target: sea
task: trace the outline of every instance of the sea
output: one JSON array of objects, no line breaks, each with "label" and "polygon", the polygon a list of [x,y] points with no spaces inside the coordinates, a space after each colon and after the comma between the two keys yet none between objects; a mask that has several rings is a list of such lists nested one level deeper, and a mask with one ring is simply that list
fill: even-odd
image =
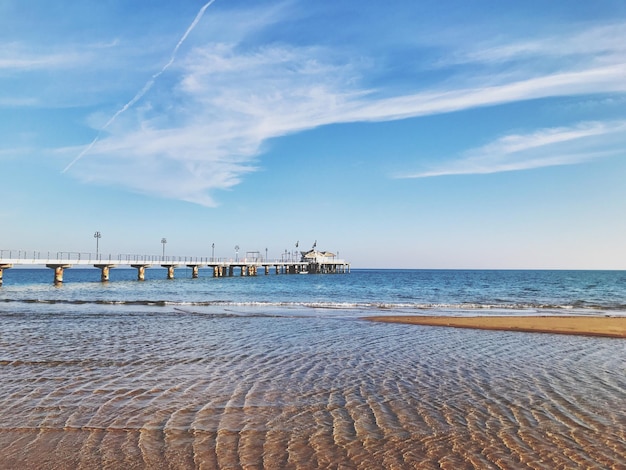
[{"label": "sea", "polygon": [[166,269],[148,268],[145,281],[138,281],[135,269],[112,269],[109,282],[101,282],[99,269],[66,269],[63,283],[54,285],[52,269],[6,269],[0,292],[0,469],[408,469],[626,469],[626,339],[448,328],[369,322],[368,315],[547,315],[626,316],[626,271],[392,270],[353,269],[347,274],[264,274],[214,278],[210,269],[202,269],[195,280],[190,269],[176,268],[174,279],[166,279]]}]

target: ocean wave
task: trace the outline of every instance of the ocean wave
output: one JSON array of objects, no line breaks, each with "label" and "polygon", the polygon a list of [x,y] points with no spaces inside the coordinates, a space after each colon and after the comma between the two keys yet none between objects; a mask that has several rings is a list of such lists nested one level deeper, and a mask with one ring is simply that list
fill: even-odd
[{"label": "ocean wave", "polygon": [[373,302],[287,301],[243,301],[221,300],[199,301],[148,300],[144,299],[120,300],[92,299],[0,299],[5,304],[76,305],[125,306],[168,307],[183,311],[190,308],[232,307],[245,308],[313,309],[332,310],[368,310],[387,311],[391,310],[440,311],[504,311],[509,312],[518,311],[526,313],[553,311],[574,312],[600,312],[605,311],[626,313],[626,304],[608,304],[604,305],[578,301],[567,304],[533,303],[503,303],[499,302],[487,303],[466,302],[466,303]]}]

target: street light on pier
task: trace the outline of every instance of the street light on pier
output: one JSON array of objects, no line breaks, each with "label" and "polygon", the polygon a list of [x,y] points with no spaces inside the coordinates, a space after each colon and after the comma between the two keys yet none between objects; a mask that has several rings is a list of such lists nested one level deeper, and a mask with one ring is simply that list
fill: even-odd
[{"label": "street light on pier", "polygon": [[165,246],[167,242],[167,239],[162,237],[161,242],[163,246],[162,255],[164,259],[165,257]]},{"label": "street light on pier", "polygon": [[234,248],[235,248],[236,254],[236,262],[238,262],[238,252],[240,248],[237,244]]},{"label": "street light on pier", "polygon": [[99,240],[101,237],[101,232],[97,231],[94,233],[94,237],[96,240],[96,258],[100,257],[99,256]]},{"label": "street light on pier", "polygon": [[212,255],[211,260],[213,263],[214,259],[214,253],[215,243],[212,243]]},{"label": "street light on pier", "polygon": [[267,263],[268,259],[268,248],[265,249],[266,255],[265,260]]}]

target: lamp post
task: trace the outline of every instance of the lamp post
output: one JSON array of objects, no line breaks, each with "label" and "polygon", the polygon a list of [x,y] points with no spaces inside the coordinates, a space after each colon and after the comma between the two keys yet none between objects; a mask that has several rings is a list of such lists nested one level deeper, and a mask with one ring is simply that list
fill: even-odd
[{"label": "lamp post", "polygon": [[161,240],[162,246],[163,244],[162,257],[165,258],[165,246],[167,242],[167,240],[166,238],[162,238]]},{"label": "lamp post", "polygon": [[238,245],[235,245],[234,250],[235,248],[236,254],[236,262],[238,262],[238,252],[240,248]]},{"label": "lamp post", "polygon": [[213,263],[214,259],[214,253],[215,243],[212,243],[212,255],[211,260]]},{"label": "lamp post", "polygon": [[265,249],[266,255],[265,260],[267,263],[268,259],[268,248]]},{"label": "lamp post", "polygon": [[97,231],[94,233],[94,237],[96,240],[96,259],[98,259],[99,255],[99,240],[101,237],[101,232]]}]

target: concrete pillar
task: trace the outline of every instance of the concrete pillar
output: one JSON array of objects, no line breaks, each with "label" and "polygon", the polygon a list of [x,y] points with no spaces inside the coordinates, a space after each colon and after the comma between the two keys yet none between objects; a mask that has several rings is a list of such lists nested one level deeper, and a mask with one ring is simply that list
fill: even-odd
[{"label": "concrete pillar", "polygon": [[101,282],[105,282],[109,281],[110,266],[100,266],[99,267],[101,270]]},{"label": "concrete pillar", "polygon": [[269,265],[266,265],[265,268],[265,275],[268,275],[270,270],[270,269]]},{"label": "concrete pillar", "polygon": [[0,267],[0,286],[2,285],[3,279],[3,271],[4,269],[8,269],[12,267],[12,264],[1,264]]},{"label": "concrete pillar", "polygon": [[275,273],[278,275],[280,273],[280,269],[279,265],[276,265],[275,268]]},{"label": "concrete pillar", "polygon": [[63,281],[63,276],[64,268],[68,268],[72,267],[69,265],[47,264],[46,267],[50,268],[55,270],[54,279],[54,283],[57,284],[61,284]]},{"label": "concrete pillar", "polygon": [[140,281],[144,281],[145,279],[145,266],[142,265],[138,266],[133,266],[137,268],[137,275],[138,273],[137,279]]},{"label": "concrete pillar", "polygon": [[198,279],[198,271],[199,269],[197,265],[193,265],[191,266],[192,270],[192,278],[196,279],[197,277]]},{"label": "concrete pillar", "polygon": [[242,276],[246,276],[246,266],[241,266],[241,270],[240,275]]},{"label": "concrete pillar", "polygon": [[174,266],[172,265],[166,266],[167,268],[167,279],[174,279]]},{"label": "concrete pillar", "polygon": [[218,268],[217,266],[213,266],[213,277],[218,277]]},{"label": "concrete pillar", "polygon": [[228,269],[228,276],[230,277],[234,276],[234,268],[233,266],[229,266]]}]

